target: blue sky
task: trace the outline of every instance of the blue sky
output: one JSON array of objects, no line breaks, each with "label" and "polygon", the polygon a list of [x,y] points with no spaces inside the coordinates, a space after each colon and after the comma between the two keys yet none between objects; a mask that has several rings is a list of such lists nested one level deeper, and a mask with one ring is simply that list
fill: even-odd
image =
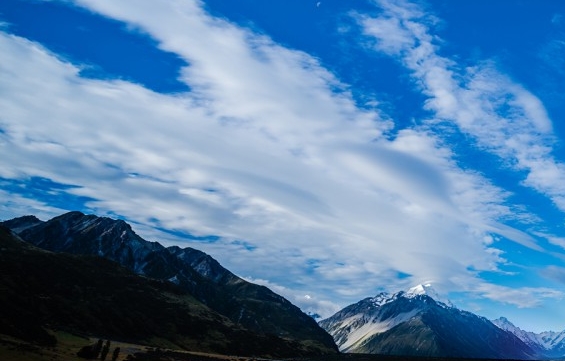
[{"label": "blue sky", "polygon": [[42,1],[4,0],[0,6],[0,219],[34,213],[44,220],[71,209],[127,219],[145,239],[202,249],[241,277],[269,286],[306,311],[327,317],[344,306],[382,291],[394,292],[428,281],[458,306],[490,318],[506,316],[518,326],[531,331],[565,330],[565,122],[565,93],[565,5],[558,1],[316,1],[302,0],[172,1],[112,0]]}]

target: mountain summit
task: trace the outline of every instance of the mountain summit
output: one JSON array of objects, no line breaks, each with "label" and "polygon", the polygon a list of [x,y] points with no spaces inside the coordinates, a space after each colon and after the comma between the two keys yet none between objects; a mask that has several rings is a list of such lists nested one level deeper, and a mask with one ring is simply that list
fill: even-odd
[{"label": "mountain summit", "polygon": [[420,284],[411,288],[404,293],[404,297],[413,298],[413,297],[425,295],[431,298],[437,302],[440,302],[447,306],[451,307],[455,307],[450,300],[441,296],[433,287],[430,283],[425,284]]},{"label": "mountain summit", "polygon": [[430,285],[419,285],[406,291],[401,291],[394,294],[382,293],[346,307],[327,319],[320,321],[320,325],[333,336],[340,350],[344,352],[415,356],[478,358],[509,359],[531,359],[538,355],[535,351],[516,336],[497,327],[487,319],[466,311],[459,310],[448,301],[438,301],[441,299]]},{"label": "mountain summit", "polygon": [[241,327],[263,335],[274,335],[301,343],[305,354],[318,354],[338,351],[331,337],[310,317],[284,298],[265,287],[245,281],[220,265],[215,259],[201,251],[189,247],[183,248],[175,246],[167,248],[156,242],[148,242],[135,233],[126,221],[84,214],[76,211],[64,214],[45,222],[30,216],[21,217],[0,223],[14,232],[23,240],[48,251],[97,256],[116,262],[137,274],[156,279],[169,281],[187,291],[196,299]]}]

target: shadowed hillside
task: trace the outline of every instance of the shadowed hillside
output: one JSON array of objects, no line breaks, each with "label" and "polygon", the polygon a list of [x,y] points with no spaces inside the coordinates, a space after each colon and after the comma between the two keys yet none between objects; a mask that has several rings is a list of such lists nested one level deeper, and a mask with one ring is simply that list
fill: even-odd
[{"label": "shadowed hillside", "polygon": [[337,348],[331,336],[318,325],[314,319],[304,313],[289,301],[265,287],[245,281],[220,265],[215,259],[203,252],[189,247],[183,248],[175,246],[167,248],[156,242],[146,241],[134,232],[130,225],[121,220],[84,214],[76,211],[64,214],[44,222],[33,216],[24,216],[0,223],[15,232],[25,241],[46,250],[81,255],[99,256],[116,262],[137,274],[174,283],[217,313],[226,317],[233,323],[254,333],[265,335],[273,335],[301,343],[301,348],[309,354],[337,353]]},{"label": "shadowed hillside", "polygon": [[48,333],[46,329],[60,329],[72,332],[145,344],[228,354],[273,356],[286,357],[306,355],[310,352],[297,342],[268,335],[260,335],[244,329],[201,303],[177,286],[169,282],[141,277],[111,261],[99,257],[54,253],[38,249],[20,240],[4,227],[0,227],[0,333],[47,346],[56,344],[55,338]]}]

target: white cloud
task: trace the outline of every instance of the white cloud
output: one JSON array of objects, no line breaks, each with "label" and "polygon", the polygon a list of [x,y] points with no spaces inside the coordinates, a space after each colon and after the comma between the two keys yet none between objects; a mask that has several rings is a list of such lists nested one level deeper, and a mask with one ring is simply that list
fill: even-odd
[{"label": "white cloud", "polygon": [[[565,268],[557,266],[551,265],[540,271],[542,272],[539,273],[543,276],[558,282],[561,283],[565,283]],[[562,247],[564,247],[565,245],[565,239],[560,239],[559,242]]]},{"label": "white cloud", "polygon": [[541,306],[545,299],[562,299],[564,295],[563,292],[554,289],[541,287],[539,288],[526,287],[514,288],[491,284],[484,283],[478,285],[474,292],[479,294],[484,297],[499,302],[517,306],[519,308],[529,308]]},{"label": "white cloud", "polygon": [[410,70],[424,94],[428,96],[426,107],[435,113],[438,120],[454,122],[462,132],[472,135],[476,140],[478,146],[504,159],[512,169],[528,172],[523,184],[548,196],[560,210],[565,211],[565,187],[561,181],[565,176],[565,165],[556,160],[552,154],[553,139],[551,122],[543,105],[540,100],[524,88],[496,70],[496,66],[489,61],[466,69],[460,69],[450,60],[438,54],[438,39],[432,35],[429,27],[433,22],[431,18],[407,2],[379,1],[384,12],[376,18],[361,17],[360,21],[365,33],[376,41],[375,49],[396,57]]},{"label": "white cloud", "polygon": [[275,284],[265,279],[251,278],[245,278],[247,281],[268,287],[270,289],[274,292],[284,297],[303,311],[314,316],[316,314],[322,318],[328,317],[339,311],[341,307],[337,304],[330,301],[324,300],[312,294],[304,293],[300,291],[296,291],[280,285]]},{"label": "white cloud", "polygon": [[[382,137],[393,125],[383,115],[358,108],[346,86],[308,54],[281,47],[266,38],[204,13],[199,2],[105,1],[78,1],[91,10],[125,22],[157,40],[161,48],[176,53],[191,65],[182,70],[181,79],[190,86],[191,92],[173,95],[158,94],[133,83],[80,78],[78,65],[69,64],[36,43],[0,32],[0,106],[1,150],[11,156],[0,158],[0,176],[7,178],[43,177],[61,183],[79,186],[66,192],[96,199],[87,205],[101,215],[112,211],[137,223],[200,235],[219,234],[221,240],[196,245],[237,273],[268,284],[307,309],[326,315],[336,304],[323,300],[333,296],[336,302],[354,301],[385,285],[395,291],[414,283],[432,280],[447,290],[477,282],[475,270],[494,270],[502,260],[492,246],[491,232],[501,233],[531,248],[538,248],[529,236],[498,222],[513,211],[504,205],[507,194],[479,174],[458,168],[452,153],[429,128],[401,130],[393,141]],[[381,46],[384,51],[424,60],[425,86],[434,97],[428,106],[449,116],[459,108],[463,95],[477,98],[471,90],[461,91],[453,82],[448,63],[435,55],[422,25],[390,17],[383,20],[390,37]],[[548,131],[539,104],[526,92],[515,87],[513,98],[524,112],[540,120],[534,124],[521,116],[517,118],[538,131]],[[406,41],[408,35],[421,42],[420,53],[412,52],[413,41]],[[397,14],[411,14],[416,8],[395,7]],[[163,234],[141,227],[147,235],[159,237]],[[400,26],[406,27],[396,37],[394,30]],[[254,245],[250,251],[238,239]],[[383,37],[385,33],[376,31],[373,35]]]},{"label": "white cloud", "polygon": [[54,207],[39,201],[34,200],[2,189],[0,189],[0,196],[3,200],[0,206],[0,221],[8,220],[17,217],[24,215],[34,215],[42,220],[48,220],[63,213],[65,210]]}]

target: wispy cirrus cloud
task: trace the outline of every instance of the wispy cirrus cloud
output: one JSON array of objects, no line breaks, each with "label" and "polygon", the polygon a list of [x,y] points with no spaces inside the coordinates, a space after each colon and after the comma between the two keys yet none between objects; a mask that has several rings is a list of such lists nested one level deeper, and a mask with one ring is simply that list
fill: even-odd
[{"label": "wispy cirrus cloud", "polygon": [[530,287],[508,287],[497,285],[484,283],[477,286],[477,287],[473,292],[477,293],[487,298],[508,304],[514,305],[520,308],[527,308],[538,307],[542,305],[545,299],[555,299],[559,300],[563,298],[565,294],[563,292],[550,288],[540,287],[536,288]]},{"label": "wispy cirrus cloud", "polygon": [[251,278],[246,278],[247,281],[257,284],[265,286],[269,288],[276,293],[286,298],[294,304],[300,305],[302,310],[307,313],[318,318],[322,315],[332,315],[341,309],[340,305],[324,299],[320,299],[319,295],[309,294],[305,294],[271,282],[265,279]]},{"label": "wispy cirrus cloud", "polygon": [[[80,77],[80,64],[72,64],[37,43],[4,32],[0,34],[0,67],[1,149],[10,158],[0,157],[0,175],[6,179],[46,178],[58,183],[74,185],[65,192],[88,199],[87,208],[100,214],[116,213],[142,226],[143,233],[171,243],[183,241],[171,234],[218,235],[213,241],[197,245],[242,276],[258,280],[284,293],[305,309],[327,314],[336,305],[354,301],[384,287],[394,291],[420,282],[435,281],[444,292],[463,287],[491,298],[491,293],[471,286],[482,283],[479,270],[496,270],[504,260],[490,234],[498,233],[532,249],[541,250],[531,236],[500,222],[514,212],[506,201],[508,193],[474,170],[459,168],[455,153],[429,125],[398,130],[393,139],[386,137],[394,122],[377,110],[358,106],[344,83],[307,53],[282,47],[267,37],[205,13],[201,2],[101,1],[80,0],[74,3],[107,17],[119,20],[154,39],[160,48],[179,55],[188,65],[180,71],[180,80],[188,85],[190,92],[163,95],[131,82]],[[361,19],[367,33],[377,38],[377,50],[399,57],[415,72],[430,100],[426,105],[442,119],[454,120],[476,132],[474,123],[457,114],[461,106],[470,116],[493,115],[486,104],[476,109],[470,105],[487,87],[496,98],[500,93],[473,74],[473,88],[462,90],[449,60],[437,56],[425,22],[417,22],[424,13],[412,4],[390,5],[384,17]],[[513,87],[510,113],[528,138],[534,130],[550,134],[539,103],[520,87]],[[518,157],[522,146],[495,148],[495,141],[485,136],[484,148]],[[497,124],[497,139],[510,142],[516,134],[505,134],[505,124]],[[530,123],[525,115],[539,117],[539,123]],[[515,295],[504,293],[496,300]],[[159,229],[172,231],[164,235]]]},{"label": "wispy cirrus cloud", "polygon": [[[540,271],[540,275],[541,275],[548,278],[558,282],[562,284],[565,284],[565,269],[564,267],[554,266],[553,265],[545,268]],[[560,238],[559,242],[562,246],[565,245],[565,240]]]},{"label": "wispy cirrus cloud", "polygon": [[[0,220],[6,220],[23,215],[35,215],[47,219],[57,216],[65,212],[65,209],[54,207],[48,204],[33,199],[28,196],[23,196],[15,192],[2,189],[0,189],[0,196],[4,200],[0,206]],[[5,185],[0,183],[3,189]]]},{"label": "wispy cirrus cloud", "polygon": [[436,20],[413,4],[403,1],[378,1],[383,12],[377,17],[360,16],[360,23],[366,35],[375,41],[374,48],[396,58],[411,71],[414,80],[428,98],[424,107],[434,113],[430,123],[441,121],[453,122],[461,131],[474,137],[479,147],[500,157],[505,165],[513,169],[528,172],[522,183],[549,197],[558,208],[565,212],[565,187],[560,180],[565,176],[565,165],[552,156],[554,140],[551,122],[541,101],[526,89],[498,71],[492,62],[486,61],[475,66],[462,68],[449,59],[440,55],[439,39],[431,33],[430,28]]}]

